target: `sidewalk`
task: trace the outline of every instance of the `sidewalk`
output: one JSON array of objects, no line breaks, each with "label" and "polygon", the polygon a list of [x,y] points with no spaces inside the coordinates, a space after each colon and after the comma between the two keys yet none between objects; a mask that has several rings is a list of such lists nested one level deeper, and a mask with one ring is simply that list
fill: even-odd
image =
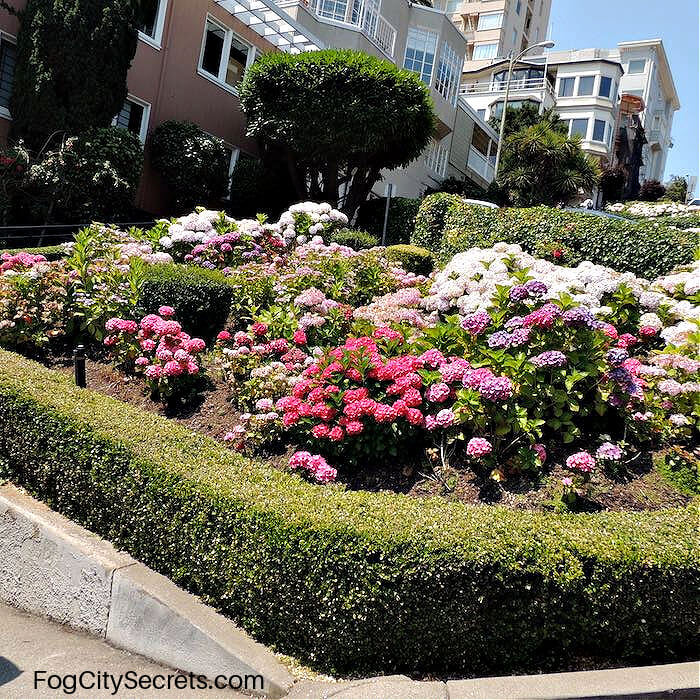
[{"label": "sidewalk", "polygon": [[[97,638],[67,628],[48,620],[30,615],[0,603],[0,698],[174,698],[243,698],[248,696],[229,690],[208,689],[204,690],[178,689],[159,691],[147,688],[149,681],[157,675],[176,675],[175,671],[158,665],[138,656],[112,647]],[[86,675],[86,681],[95,684],[93,689],[66,694],[54,685],[54,690],[44,682],[34,687],[34,673],[45,670],[44,679],[56,673],[60,677],[78,675],[86,671],[101,675],[106,673],[116,677],[131,672],[132,677],[144,676],[144,687],[126,691],[123,686],[116,695],[112,694],[113,688],[98,690],[96,676]]]}]

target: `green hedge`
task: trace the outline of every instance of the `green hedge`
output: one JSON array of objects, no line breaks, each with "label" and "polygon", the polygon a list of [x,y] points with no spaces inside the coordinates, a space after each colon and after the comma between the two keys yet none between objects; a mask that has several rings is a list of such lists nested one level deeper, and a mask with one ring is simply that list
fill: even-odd
[{"label": "green hedge", "polygon": [[42,255],[50,261],[58,260],[67,256],[66,249],[61,245],[56,245],[54,246],[48,246],[37,248],[30,248],[0,249],[0,254],[5,253],[16,254],[22,252],[26,252],[35,255]]},{"label": "green hedge", "polygon": [[436,251],[441,261],[447,261],[456,253],[475,247],[489,247],[500,241],[519,244],[533,255],[552,260],[553,249],[564,250],[559,263],[574,267],[585,260],[648,278],[654,278],[666,273],[678,265],[692,262],[698,242],[697,234],[650,222],[624,221],[546,207],[501,209],[495,210],[467,204],[457,197],[437,194],[425,199],[419,214],[412,242]]},{"label": "green hedge", "polygon": [[[420,199],[400,197],[394,197],[391,201],[387,226],[386,245],[401,244],[409,243],[410,238],[415,227],[415,221],[421,203]],[[358,210],[357,227],[366,230],[373,234],[381,241],[386,207],[386,197],[365,201]]]},{"label": "green hedge", "polygon": [[218,271],[206,269],[191,265],[169,264],[147,266],[146,277],[139,300],[139,314],[156,313],[161,305],[169,305],[176,309],[178,319],[188,334],[209,340],[225,326],[230,313],[234,296],[234,290],[227,277]]},{"label": "green hedge", "polygon": [[433,270],[434,266],[434,257],[430,250],[416,246],[410,245],[394,245],[386,248],[386,255],[388,259],[396,262],[402,265],[404,269],[415,274],[428,276]]},{"label": "green hedge", "polygon": [[438,499],[416,499],[389,493],[348,492],[339,486],[318,486],[239,455],[177,423],[98,394],[73,387],[69,377],[5,351],[0,351],[0,471],[60,512],[106,538],[232,617],[255,637],[324,671],[366,673],[374,671],[429,671],[464,675],[533,670],[569,664],[573,655],[604,656],[624,664],[689,659],[698,649],[700,624],[697,591],[700,584],[700,553],[696,545],[697,506],[653,512],[564,515],[467,506]]},{"label": "green hedge", "polygon": [[371,248],[377,246],[379,242],[377,238],[365,231],[361,230],[347,228],[343,228],[332,233],[330,237],[330,242],[349,247],[355,250],[359,250]]}]

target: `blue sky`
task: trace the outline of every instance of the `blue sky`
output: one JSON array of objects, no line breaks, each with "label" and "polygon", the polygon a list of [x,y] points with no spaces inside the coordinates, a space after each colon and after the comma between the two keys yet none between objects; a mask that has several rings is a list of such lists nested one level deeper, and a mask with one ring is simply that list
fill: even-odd
[{"label": "blue sky", "polygon": [[672,174],[699,175],[699,114],[698,77],[699,1],[692,0],[553,0],[551,18],[553,39],[557,49],[614,48],[618,42],[659,37],[663,40],[681,103],[681,109],[675,115],[673,127],[674,148],[669,153],[666,172],[666,180]]}]

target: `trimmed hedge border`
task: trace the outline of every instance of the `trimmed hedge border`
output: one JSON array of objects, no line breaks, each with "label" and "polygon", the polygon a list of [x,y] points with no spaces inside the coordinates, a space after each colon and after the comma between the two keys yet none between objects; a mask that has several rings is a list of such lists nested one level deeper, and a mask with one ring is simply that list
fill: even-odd
[{"label": "trimmed hedge border", "polygon": [[697,649],[699,622],[697,590],[700,583],[700,554],[696,545],[697,501],[688,508],[653,512],[570,515],[515,511],[497,507],[471,507],[438,499],[420,500],[394,494],[344,491],[341,486],[317,486],[258,461],[244,458],[174,422],[87,390],[75,389],[69,377],[7,351],[0,351],[0,474],[222,610],[261,641],[326,671],[363,673],[373,671],[433,671],[459,674],[521,671],[566,666],[574,654],[599,655],[625,662],[676,661],[691,657]]},{"label": "trimmed hedge border", "polygon": [[559,264],[574,266],[585,260],[645,278],[652,279],[671,271],[674,267],[692,262],[699,241],[698,234],[650,221],[612,219],[546,207],[493,209],[468,204],[456,195],[436,194],[425,199],[418,214],[412,242],[435,251],[440,262],[446,262],[456,254],[474,247],[490,247],[498,242],[516,243],[534,256],[552,260],[552,250],[561,248],[565,253]]},{"label": "trimmed hedge border", "polygon": [[54,246],[17,248],[11,249],[0,249],[0,254],[5,253],[16,254],[22,252],[29,253],[35,255],[43,255],[47,260],[52,261],[61,259],[67,256],[66,248],[60,245],[56,245]]}]

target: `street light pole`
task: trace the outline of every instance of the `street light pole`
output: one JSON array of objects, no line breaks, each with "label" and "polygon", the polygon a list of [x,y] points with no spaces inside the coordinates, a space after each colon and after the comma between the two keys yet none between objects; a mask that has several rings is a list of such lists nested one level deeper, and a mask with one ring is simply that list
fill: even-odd
[{"label": "street light pole", "polygon": [[[506,115],[508,103],[513,70],[516,63],[526,54],[530,51],[537,48],[551,48],[555,45],[553,41],[543,41],[527,48],[515,57],[512,50],[509,56],[509,63],[503,107],[495,165],[494,170],[494,180],[497,180],[498,176],[504,136],[506,119]],[[544,77],[546,81],[546,74]]]}]

